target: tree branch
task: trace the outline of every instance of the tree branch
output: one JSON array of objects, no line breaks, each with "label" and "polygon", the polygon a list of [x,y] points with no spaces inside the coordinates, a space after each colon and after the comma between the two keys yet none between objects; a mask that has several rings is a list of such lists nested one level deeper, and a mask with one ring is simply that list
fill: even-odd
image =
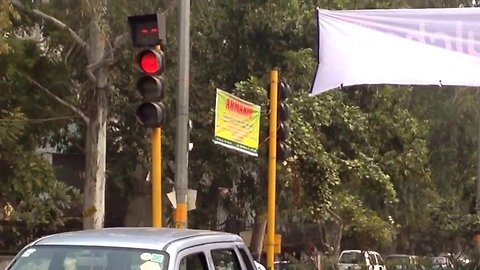
[{"label": "tree branch", "polygon": [[113,43],[112,54],[126,42],[128,41],[128,39],[129,35],[128,32],[121,34],[119,35],[115,38]]},{"label": "tree branch", "polygon": [[96,82],[96,78],[93,72],[105,65],[113,65],[115,62],[114,54],[116,50],[120,48],[128,39],[128,33],[124,33],[119,35],[115,38],[113,42],[113,47],[110,42],[108,42],[109,48],[110,49],[106,50],[103,56],[98,62],[86,66],[86,72],[89,78],[94,82]]},{"label": "tree branch", "polygon": [[61,104],[69,108],[70,109],[82,118],[87,124],[89,123],[89,119],[81,110],[76,107],[53,93],[48,89],[43,86],[38,82],[26,74],[25,77],[28,81],[32,83],[54,99]]},{"label": "tree branch", "polygon": [[327,206],[326,210],[329,214],[333,216],[337,221],[341,223],[343,222],[342,218],[331,209],[328,207]]},{"label": "tree branch", "polygon": [[38,9],[32,8],[34,9],[29,9],[22,4],[19,0],[12,0],[11,3],[17,8],[26,12],[29,12],[43,19],[52,23],[58,27],[67,31],[78,44],[84,49],[88,49],[88,44],[71,28],[61,21],[54,17],[47,14],[46,14]]}]

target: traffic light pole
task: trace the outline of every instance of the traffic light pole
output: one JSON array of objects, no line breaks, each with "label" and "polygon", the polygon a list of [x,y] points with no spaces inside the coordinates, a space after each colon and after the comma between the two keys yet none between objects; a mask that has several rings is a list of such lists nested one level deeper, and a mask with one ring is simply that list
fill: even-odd
[{"label": "traffic light pole", "polygon": [[276,187],[276,166],[277,132],[277,115],[278,87],[279,77],[278,70],[272,70],[270,73],[270,112],[269,135],[269,148],[268,171],[268,197],[267,220],[267,269],[272,270],[274,269],[274,264],[275,228],[275,221]]},{"label": "traffic light pole", "polygon": [[153,227],[162,227],[162,191],[161,174],[162,170],[161,149],[161,140],[162,132],[161,128],[153,128],[151,135],[151,143],[152,165],[151,172],[152,194],[152,215]]},{"label": "traffic light pole", "polygon": [[189,116],[189,75],[190,53],[190,0],[180,0],[179,7],[179,74],[177,94],[177,118],[175,164],[175,188],[177,204],[174,215],[175,228],[187,228],[187,201],[188,179],[188,144]]}]

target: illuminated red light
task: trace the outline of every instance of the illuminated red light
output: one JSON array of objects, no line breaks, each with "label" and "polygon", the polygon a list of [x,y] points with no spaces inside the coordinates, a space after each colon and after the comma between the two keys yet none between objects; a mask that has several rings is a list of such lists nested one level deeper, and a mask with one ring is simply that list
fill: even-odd
[{"label": "illuminated red light", "polygon": [[160,64],[156,54],[150,51],[148,51],[141,56],[140,62],[140,66],[143,71],[149,74],[153,74],[158,72],[159,70],[160,72]]},{"label": "illuminated red light", "polygon": [[151,31],[153,33],[158,33],[158,28],[152,28]]},{"label": "illuminated red light", "polygon": [[143,28],[143,30],[142,28],[140,32],[143,34],[148,34],[148,29]]}]

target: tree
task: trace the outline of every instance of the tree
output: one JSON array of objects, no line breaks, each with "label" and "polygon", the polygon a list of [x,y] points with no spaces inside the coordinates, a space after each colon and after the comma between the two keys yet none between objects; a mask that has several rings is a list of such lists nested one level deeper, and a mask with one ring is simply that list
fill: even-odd
[{"label": "tree", "polygon": [[[199,175],[209,175],[212,187],[220,185],[231,186],[225,179],[238,183],[236,198],[256,203],[256,214],[262,214],[265,201],[265,172],[260,170],[265,164],[264,143],[259,161],[241,156],[230,151],[217,150],[210,142],[211,133],[203,130],[211,130],[213,115],[209,108],[213,107],[215,86],[226,89],[243,98],[266,107],[265,85],[269,68],[274,65],[280,67],[282,77],[287,79],[296,93],[289,101],[293,110],[291,123],[292,131],[291,145],[295,156],[284,165],[279,166],[281,182],[279,193],[289,199],[281,206],[302,210],[302,217],[323,223],[326,209],[330,209],[335,193],[345,191],[336,187],[339,183],[348,187],[347,191],[362,200],[362,206],[372,210],[363,212],[365,217],[374,213],[387,224],[389,214],[393,214],[397,200],[408,201],[407,197],[397,198],[395,187],[407,181],[414,187],[417,176],[428,184],[429,173],[425,163],[427,154],[424,127],[405,110],[404,102],[391,108],[386,105],[401,99],[393,93],[398,89],[389,89],[386,93],[376,89],[359,101],[355,101],[357,94],[351,96],[347,93],[329,93],[317,98],[311,98],[306,96],[314,66],[314,52],[308,49],[314,41],[314,21],[311,16],[315,3],[287,1],[277,5],[261,3],[237,3],[227,4],[214,1],[196,1],[194,7],[192,26],[196,45],[193,51],[193,103],[195,134],[194,141],[200,142],[192,153],[193,164],[198,163]],[[380,95],[376,104],[380,111],[362,106],[373,95]],[[400,127],[391,127],[398,118],[402,121]],[[265,115],[261,122],[265,131],[267,122]],[[365,89],[350,88],[357,93]],[[263,132],[260,141],[264,142],[266,136]],[[272,19],[258,21],[259,17]],[[254,194],[256,198],[249,198],[248,194]],[[419,152],[411,154],[418,148]],[[245,193],[245,197],[237,197]]]},{"label": "tree", "polygon": [[0,36],[1,34],[0,41],[1,41],[0,48],[0,54],[3,54],[8,52],[10,48],[7,41],[8,39],[10,29],[11,31],[12,25],[12,19],[18,19],[18,15],[14,10],[9,0],[1,0],[0,3]]},{"label": "tree", "polygon": [[39,94],[32,91],[22,79],[23,72],[31,72],[40,66],[54,70],[54,66],[50,65],[42,59],[41,54],[34,41],[17,38],[13,35],[5,39],[10,49],[8,53],[0,54],[0,75],[2,79],[0,97],[0,159],[0,169],[2,173],[0,177],[0,226],[1,238],[0,245],[5,248],[15,249],[44,234],[54,232],[60,228],[67,222],[66,217],[69,210],[76,208],[75,200],[79,199],[78,190],[68,186],[56,179],[51,164],[35,150],[41,144],[39,139],[49,136],[50,122],[55,121],[59,127],[64,119],[52,116],[50,112],[41,108],[50,106],[38,100]]},{"label": "tree", "polygon": [[121,34],[110,40],[112,30],[108,24],[109,7],[106,1],[83,1],[79,9],[66,5],[60,1],[53,1],[49,7],[57,12],[63,8],[63,19],[72,18],[73,12],[80,12],[80,23],[86,31],[79,34],[64,22],[34,6],[29,6],[18,0],[13,0],[12,4],[20,11],[44,21],[45,25],[65,30],[68,35],[66,44],[61,44],[66,35],[56,32],[46,33],[50,39],[49,44],[57,48],[66,61],[69,55],[68,44],[75,43],[72,48],[78,50],[78,54],[83,55],[74,59],[82,61],[83,69],[76,63],[65,63],[70,69],[70,93],[78,96],[77,105],[67,99],[61,97],[31,77],[29,79],[35,86],[41,89],[60,103],[78,115],[86,126],[85,157],[86,155],[84,195],[84,228],[98,228],[103,227],[104,219],[104,200],[106,161],[106,147],[107,125],[109,108],[108,93],[114,90],[108,81],[110,72],[115,60],[114,56],[117,49],[124,43],[126,35]]}]

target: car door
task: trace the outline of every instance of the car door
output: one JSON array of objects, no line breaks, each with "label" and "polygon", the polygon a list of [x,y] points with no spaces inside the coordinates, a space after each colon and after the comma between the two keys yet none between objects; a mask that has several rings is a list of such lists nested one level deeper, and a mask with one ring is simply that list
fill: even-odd
[{"label": "car door", "polygon": [[375,266],[375,270],[386,270],[385,263],[384,263],[382,258],[379,254],[375,252],[375,253],[372,254],[375,256],[376,263]]},{"label": "car door", "polygon": [[372,270],[379,270],[377,266],[378,266],[377,262],[377,258],[375,257],[374,253],[370,251],[366,251],[365,254],[367,265],[367,269]]},{"label": "car door", "polygon": [[178,270],[256,270],[252,267],[245,263],[239,250],[235,243],[223,242],[225,243],[215,243],[202,245],[182,250],[176,257],[175,263],[173,269]]},{"label": "car door", "polygon": [[175,256],[170,257],[174,260],[171,264],[172,268],[168,268],[171,270],[213,270],[213,269],[208,260],[208,254],[206,249],[202,246],[197,246],[188,248],[181,251]]},{"label": "car door", "polygon": [[237,244],[237,249],[238,249],[246,268],[246,270],[256,270],[257,268],[254,262],[254,260],[251,254],[246,246],[242,244],[242,245]]},{"label": "car door", "polygon": [[248,261],[245,261],[237,245],[233,243],[220,243],[210,247],[210,258],[212,263],[215,270],[254,270],[253,265],[250,257]]}]

